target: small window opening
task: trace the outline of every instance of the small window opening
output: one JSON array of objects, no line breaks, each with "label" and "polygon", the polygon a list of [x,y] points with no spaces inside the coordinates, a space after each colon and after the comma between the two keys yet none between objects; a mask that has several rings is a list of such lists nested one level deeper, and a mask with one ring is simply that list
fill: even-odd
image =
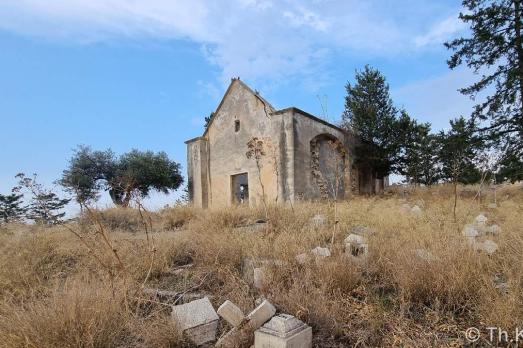
[{"label": "small window opening", "polygon": [[239,120],[235,120],[235,132],[238,132],[240,129],[240,122]]}]

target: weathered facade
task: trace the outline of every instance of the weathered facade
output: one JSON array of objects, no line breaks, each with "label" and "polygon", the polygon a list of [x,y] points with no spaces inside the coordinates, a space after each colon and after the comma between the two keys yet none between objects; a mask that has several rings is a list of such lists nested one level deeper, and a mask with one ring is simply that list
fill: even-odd
[{"label": "weathered facade", "polygon": [[[187,157],[189,192],[194,205],[200,207],[223,207],[244,203],[254,206],[262,203],[264,198],[267,203],[292,202],[303,199],[316,199],[328,197],[347,198],[354,194],[370,194],[383,189],[387,180],[377,180],[372,170],[357,168],[354,163],[353,150],[358,140],[349,132],[294,107],[277,110],[258,94],[238,79],[233,79],[203,135],[187,141]],[[254,137],[258,140],[250,150],[254,156],[247,156],[248,144]]]}]

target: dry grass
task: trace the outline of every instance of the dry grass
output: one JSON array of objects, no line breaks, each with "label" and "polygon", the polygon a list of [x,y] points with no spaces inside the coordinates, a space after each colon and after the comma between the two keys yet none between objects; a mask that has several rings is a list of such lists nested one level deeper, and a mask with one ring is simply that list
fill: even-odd
[{"label": "dry grass", "polygon": [[[241,232],[235,228],[255,221],[265,214],[261,210],[238,208],[216,211],[201,211],[187,207],[166,209],[153,213],[146,213],[145,221],[152,224],[148,234],[144,234],[144,221],[135,210],[111,209],[96,213],[118,257],[105,241],[95,220],[86,217],[62,226],[47,228],[22,225],[0,226],[0,346],[11,347],[181,347],[187,345],[168,319],[169,308],[155,302],[141,290],[142,286],[182,292],[188,289],[210,295],[215,308],[228,298],[247,312],[254,308],[257,297],[266,297],[281,311],[295,315],[313,326],[315,347],[373,346],[460,346],[465,344],[463,331],[470,326],[484,328],[489,325],[512,329],[523,321],[523,277],[521,273],[523,242],[523,191],[521,185],[500,187],[497,191],[498,209],[486,209],[493,198],[493,191],[483,195],[481,203],[464,193],[459,200],[456,223],[452,213],[452,189],[448,187],[392,192],[383,197],[358,198],[339,204],[340,222],[334,245],[330,245],[334,209],[326,203],[301,203],[291,207],[270,207],[268,229],[255,233]],[[502,228],[501,235],[493,237],[500,249],[492,256],[470,250],[459,232],[481,212]],[[353,226],[368,226],[376,231],[369,239],[370,254],[365,262],[356,262],[345,256],[342,242]],[[268,268],[267,280],[263,290],[251,285],[248,258],[255,264],[267,260],[281,260]],[[319,245],[330,247],[333,255],[321,263],[298,264],[294,257]],[[423,206],[423,214],[419,218],[401,209],[404,202]],[[316,229],[308,221],[318,212],[328,217],[325,226]],[[507,295],[495,288],[493,276],[506,280],[509,286]],[[416,257],[415,249],[425,249],[434,256],[433,262]],[[192,262],[195,266],[174,275],[171,268]],[[82,242],[68,229],[73,229],[83,238]],[[221,324],[220,333],[228,329],[227,324]],[[461,192],[474,192],[474,188],[464,188]]]}]

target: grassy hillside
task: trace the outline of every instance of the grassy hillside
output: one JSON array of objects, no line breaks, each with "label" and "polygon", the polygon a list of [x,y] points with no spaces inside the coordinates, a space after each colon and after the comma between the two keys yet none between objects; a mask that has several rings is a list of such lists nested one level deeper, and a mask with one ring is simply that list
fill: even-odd
[{"label": "grassy hillside", "polygon": [[[498,208],[487,208],[493,197],[492,192],[483,195],[481,203],[474,199],[474,188],[460,188],[456,223],[452,212],[453,200],[451,187],[419,189],[404,196],[400,193],[390,193],[384,197],[358,198],[338,204],[339,224],[332,244],[334,209],[330,203],[298,203],[293,206],[270,207],[268,226],[254,231],[242,227],[264,217],[264,211],[239,208],[217,211],[203,211],[186,207],[173,208],[154,213],[115,209],[93,212],[63,226],[45,227],[22,225],[0,226],[0,346],[11,347],[176,347],[187,346],[169,318],[170,307],[143,289],[171,290],[180,293],[209,295],[216,309],[227,298],[249,313],[259,297],[266,297],[280,311],[295,315],[313,327],[315,345],[319,347],[370,346],[459,346],[465,344],[464,331],[472,326],[482,329],[490,325],[512,330],[523,322],[523,257],[523,189],[515,185],[498,188]],[[500,248],[492,255],[472,250],[460,232],[482,212],[503,230],[499,235],[490,237]],[[375,231],[369,238],[369,256],[363,261],[345,256],[343,240],[355,226],[365,226]],[[295,256],[317,246],[329,247],[333,255],[317,263],[313,258],[304,264],[297,263]],[[266,263],[266,280],[260,290],[252,285],[250,264]],[[310,222],[315,214],[324,214],[327,222],[319,227]],[[422,212],[419,216],[406,209],[405,204],[420,206]],[[220,322],[219,335],[228,330],[227,323]],[[430,257],[419,256],[418,249],[426,251]],[[179,267],[192,263],[193,267]]]}]

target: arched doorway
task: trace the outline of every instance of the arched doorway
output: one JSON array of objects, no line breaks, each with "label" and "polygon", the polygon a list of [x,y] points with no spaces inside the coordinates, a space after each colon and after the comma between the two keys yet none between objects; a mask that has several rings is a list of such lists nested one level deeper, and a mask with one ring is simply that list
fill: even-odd
[{"label": "arched doorway", "polygon": [[323,199],[334,198],[343,198],[345,193],[345,165],[347,158],[347,152],[342,142],[335,137],[329,134],[321,134],[310,140],[312,190],[315,196]]}]

